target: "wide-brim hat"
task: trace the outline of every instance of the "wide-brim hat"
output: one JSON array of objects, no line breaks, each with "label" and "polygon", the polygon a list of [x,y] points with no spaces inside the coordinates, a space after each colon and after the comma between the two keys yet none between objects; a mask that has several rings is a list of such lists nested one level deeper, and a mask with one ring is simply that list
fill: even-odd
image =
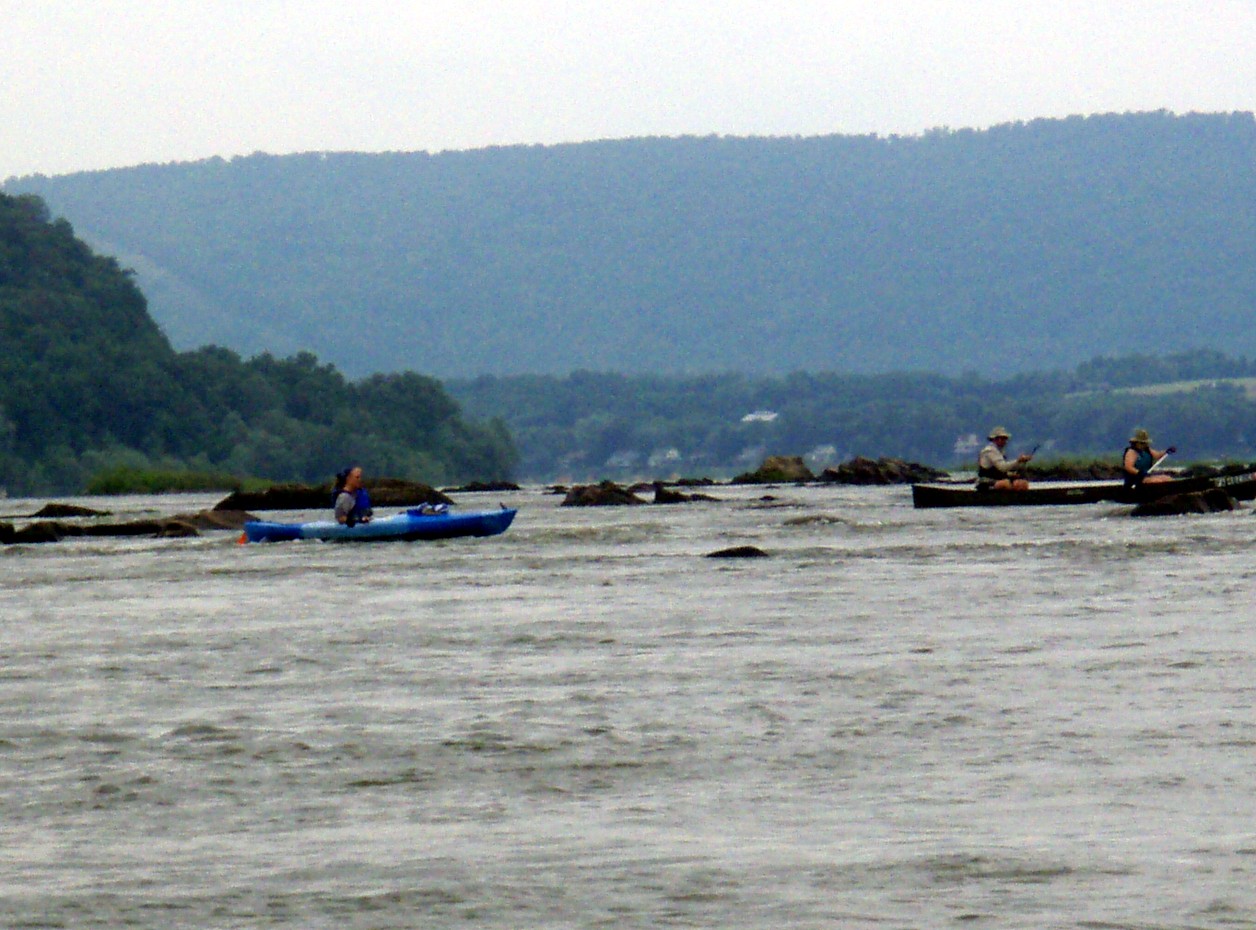
[{"label": "wide-brim hat", "polygon": [[1151,440],[1149,433],[1146,429],[1138,428],[1133,431],[1129,441],[1131,443],[1143,443],[1150,444]]},{"label": "wide-brim hat", "polygon": [[1010,434],[1004,427],[999,426],[994,428],[989,434],[987,438],[992,441],[997,438],[1011,439]]}]

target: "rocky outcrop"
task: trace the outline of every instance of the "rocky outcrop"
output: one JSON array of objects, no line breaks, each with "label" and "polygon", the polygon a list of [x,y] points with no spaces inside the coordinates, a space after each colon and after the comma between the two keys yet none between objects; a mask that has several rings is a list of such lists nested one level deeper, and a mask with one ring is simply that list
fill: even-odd
[{"label": "rocky outcrop", "polygon": [[805,464],[801,456],[768,456],[756,471],[745,473],[732,479],[733,484],[790,483],[808,482],[814,480],[815,476]]},{"label": "rocky outcrop", "polygon": [[115,523],[70,523],[59,520],[40,520],[19,528],[7,523],[0,524],[0,544],[22,544],[55,542],[71,537],[140,537],[173,538],[198,536],[202,530],[238,530],[249,520],[257,518],[244,511],[199,511],[201,512]]},{"label": "rocky outcrop", "polygon": [[256,492],[236,491],[217,503],[213,509],[226,510],[311,510],[331,507],[331,487],[304,485],[306,484],[277,484]]},{"label": "rocky outcrop", "polygon": [[100,511],[90,508],[76,505],[50,502],[35,513],[31,515],[31,519],[65,518],[82,517],[94,517],[109,516],[109,511]]},{"label": "rocky outcrop", "polygon": [[825,468],[819,479],[826,482],[857,485],[878,485],[907,484],[942,480],[948,477],[947,473],[918,463],[909,462],[896,458],[881,457],[875,460],[864,457],[856,457],[847,462],[839,464],[836,468]]},{"label": "rocky outcrop", "polygon": [[[215,505],[215,510],[314,510],[331,508],[332,485],[278,484],[258,492],[236,491]],[[424,504],[453,503],[452,499],[440,491],[424,483],[392,478],[375,478],[365,482],[374,507],[409,507]]]},{"label": "rocky outcrop", "polygon": [[1089,463],[1055,463],[1044,465],[1036,465],[1031,462],[1019,470],[1030,481],[1065,481],[1110,480],[1119,479],[1123,476],[1120,466],[1114,462],[1107,462],[1096,460]]},{"label": "rocky outcrop", "polygon": [[1221,488],[1213,488],[1205,491],[1172,495],[1140,504],[1131,511],[1132,517],[1217,513],[1234,510],[1237,505],[1233,498]]},{"label": "rocky outcrop", "polygon": [[579,485],[571,487],[567,492],[561,506],[616,506],[645,504],[646,502],[627,489],[610,481],[604,481],[596,485]]},{"label": "rocky outcrop", "polygon": [[175,519],[169,519],[162,522],[160,527],[154,535],[159,538],[173,538],[196,537],[200,535],[198,529],[190,523]]},{"label": "rocky outcrop", "polygon": [[654,487],[654,504],[671,504],[701,501],[716,501],[719,499],[703,493],[686,493],[669,488],[661,482],[655,482]]},{"label": "rocky outcrop", "polygon": [[0,524],[0,544],[42,543],[59,541],[62,537],[57,523],[50,521],[42,521],[18,528],[9,523]]},{"label": "rocky outcrop", "polygon": [[1232,463],[1221,466],[1201,465],[1193,465],[1178,471],[1177,474],[1182,477],[1210,477],[1231,476],[1256,472],[1256,463],[1245,464],[1241,463]]},{"label": "rocky outcrop", "polygon": [[237,530],[242,529],[245,522],[256,520],[256,516],[246,511],[238,510],[214,509],[200,511],[195,513],[177,514],[169,519],[187,524],[198,530]]},{"label": "rocky outcrop", "polygon": [[447,493],[503,492],[520,490],[520,486],[514,483],[505,481],[498,481],[494,482],[473,482],[460,487],[445,489]]},{"label": "rocky outcrop", "polygon": [[654,492],[653,504],[673,504],[697,501],[715,501],[719,499],[700,493],[684,493],[668,488],[664,482],[642,483],[627,488],[607,480],[595,485],[577,485],[567,489],[552,489],[566,494],[561,506],[629,506],[649,503],[637,494]]}]

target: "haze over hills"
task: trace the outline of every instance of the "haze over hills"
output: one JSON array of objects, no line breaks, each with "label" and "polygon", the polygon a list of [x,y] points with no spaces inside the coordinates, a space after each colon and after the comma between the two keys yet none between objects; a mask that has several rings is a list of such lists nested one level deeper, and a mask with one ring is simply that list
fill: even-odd
[{"label": "haze over hills", "polygon": [[179,349],[214,343],[245,354],[313,352],[352,376],[406,369],[449,378],[584,370],[654,374],[996,370],[1001,373],[1071,367],[1100,354],[1165,354],[1203,347],[1256,355],[1256,122],[1250,113],[1179,116],[1151,113],[1033,121],[980,131],[935,131],[919,137],[660,138],[442,153],[262,155],[7,181],[7,193],[37,193],[92,246],[134,268],[153,315]]}]

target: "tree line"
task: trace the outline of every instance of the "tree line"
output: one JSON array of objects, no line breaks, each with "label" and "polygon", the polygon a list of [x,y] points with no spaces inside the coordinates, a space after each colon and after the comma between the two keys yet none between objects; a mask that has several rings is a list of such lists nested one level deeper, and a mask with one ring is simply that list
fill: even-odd
[{"label": "tree line", "polygon": [[1039,449],[1039,458],[1098,458],[1116,461],[1134,427],[1145,427],[1165,445],[1176,444],[1183,460],[1256,458],[1256,400],[1246,379],[1256,379],[1256,362],[1210,350],[1196,350],[1164,356],[1096,357],[1072,369],[1020,374],[1003,379],[911,373],[876,375],[801,373],[765,378],[738,374],[668,377],[581,372],[566,376],[485,377],[444,382],[470,415],[501,418],[520,449],[520,475],[537,480],[619,477],[725,477],[758,465],[765,454],[804,454],[816,469],[860,456],[893,456],[945,468],[971,465],[990,428],[1002,424],[1014,434],[1013,450]]}]

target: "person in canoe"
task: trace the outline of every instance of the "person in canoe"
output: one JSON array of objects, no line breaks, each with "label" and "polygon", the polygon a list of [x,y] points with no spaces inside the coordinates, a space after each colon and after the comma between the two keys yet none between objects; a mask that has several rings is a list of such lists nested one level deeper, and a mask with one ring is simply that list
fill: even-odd
[{"label": "person in canoe", "polygon": [[334,515],[337,522],[351,527],[357,524],[370,522],[373,514],[369,496],[362,484],[362,470],[360,466],[352,466],[337,473],[333,496]]},{"label": "person in canoe", "polygon": [[1017,471],[1018,467],[1030,461],[1033,454],[1023,453],[1010,463],[1005,457],[1003,451],[1010,439],[1010,434],[1002,427],[995,427],[988,436],[989,444],[979,453],[977,485],[977,490],[1026,490],[1029,486],[1028,481]]},{"label": "person in canoe", "polygon": [[1167,455],[1176,452],[1176,448],[1172,446],[1163,451],[1152,449],[1150,436],[1147,430],[1140,428],[1133,430],[1128,446],[1123,453],[1122,467],[1125,489],[1135,488],[1145,483],[1158,483],[1172,480],[1171,476],[1162,474],[1156,475],[1149,474],[1150,470]]}]

